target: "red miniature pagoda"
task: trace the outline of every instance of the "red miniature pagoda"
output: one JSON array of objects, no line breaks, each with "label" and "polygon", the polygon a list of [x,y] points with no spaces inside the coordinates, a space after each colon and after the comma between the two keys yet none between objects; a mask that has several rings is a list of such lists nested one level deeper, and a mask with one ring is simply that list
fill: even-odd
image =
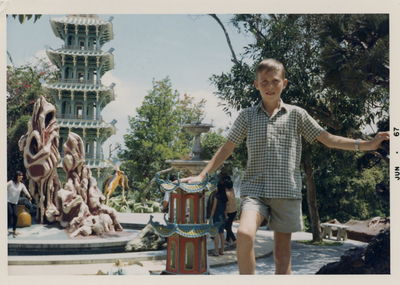
[{"label": "red miniature pagoda", "polygon": [[167,238],[167,251],[166,270],[161,274],[208,274],[207,257],[207,235],[213,235],[217,234],[217,228],[206,223],[205,214],[205,193],[209,185],[207,181],[195,184],[185,183],[174,183],[156,178],[161,188],[165,191],[171,192],[169,203],[169,218],[166,222],[166,225],[162,225],[157,222],[153,222],[151,217],[150,222],[158,234]]}]

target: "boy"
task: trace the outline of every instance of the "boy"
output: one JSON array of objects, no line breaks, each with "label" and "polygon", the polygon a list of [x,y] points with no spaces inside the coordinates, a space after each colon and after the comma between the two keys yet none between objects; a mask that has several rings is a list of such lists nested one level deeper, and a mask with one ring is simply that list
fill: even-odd
[{"label": "boy", "polygon": [[195,182],[202,181],[208,173],[215,171],[232,153],[234,148],[247,136],[248,159],[247,168],[241,184],[241,212],[240,223],[237,234],[237,257],[240,274],[255,274],[254,240],[257,230],[264,218],[268,221],[270,227],[274,232],[274,250],[275,274],[291,274],[291,233],[302,230],[301,197],[301,176],[300,171],[301,149],[301,135],[309,142],[317,140],[328,147],[346,150],[358,150],[365,151],[377,149],[383,140],[389,140],[389,132],[378,133],[371,141],[358,140],[332,135],[326,131],[302,108],[284,103],[281,99],[281,94],[289,81],[285,78],[285,69],[282,63],[273,59],[265,59],[257,66],[254,84],[262,99],[258,105],[243,110],[234,123],[227,138],[227,142],[218,150],[208,164],[198,176],[185,178],[181,182]]}]

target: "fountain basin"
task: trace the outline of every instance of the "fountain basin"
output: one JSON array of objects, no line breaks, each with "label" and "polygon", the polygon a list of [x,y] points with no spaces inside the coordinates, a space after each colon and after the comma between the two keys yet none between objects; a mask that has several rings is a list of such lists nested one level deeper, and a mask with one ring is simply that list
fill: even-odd
[{"label": "fountain basin", "polygon": [[198,123],[200,124],[187,124],[183,125],[183,128],[188,132],[195,135],[207,132],[214,126],[210,124],[202,124]]},{"label": "fountain basin", "polygon": [[193,175],[199,174],[209,161],[195,160],[166,160],[167,163],[171,164],[172,168],[173,168],[177,170],[187,170]]}]

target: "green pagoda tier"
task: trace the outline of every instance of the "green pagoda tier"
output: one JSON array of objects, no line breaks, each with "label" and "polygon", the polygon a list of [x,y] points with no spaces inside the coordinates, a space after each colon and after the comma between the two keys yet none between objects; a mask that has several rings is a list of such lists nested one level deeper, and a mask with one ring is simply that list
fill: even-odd
[{"label": "green pagoda tier", "polygon": [[[54,83],[46,83],[45,85],[52,93],[57,110],[57,121],[60,127],[60,153],[63,158],[62,147],[71,131],[81,136],[85,144],[86,164],[92,171],[93,176],[101,183],[110,171],[112,166],[104,159],[102,145],[116,130],[115,126],[116,120],[108,123],[103,120],[101,113],[104,107],[115,99],[114,89],[115,83],[105,87],[101,82],[101,77],[108,71],[114,68],[113,48],[105,52],[101,48],[107,42],[113,39],[113,33],[112,18],[104,20],[95,15],[87,14],[71,15],[59,18],[51,18],[50,23],[54,34],[65,42],[60,49],[48,48],[46,51],[49,59],[59,70],[59,81]],[[58,172],[63,177],[63,171]]]}]

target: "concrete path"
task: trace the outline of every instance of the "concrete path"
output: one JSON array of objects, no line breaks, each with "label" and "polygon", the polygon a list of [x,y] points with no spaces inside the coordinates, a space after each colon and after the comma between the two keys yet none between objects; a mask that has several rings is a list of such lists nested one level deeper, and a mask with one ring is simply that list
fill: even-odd
[{"label": "concrete path", "polygon": [[[8,270],[8,275],[93,275],[99,273],[105,273],[114,271],[117,269],[113,264],[120,259],[125,266],[121,267],[126,270],[127,274],[141,274],[158,273],[165,269],[165,264],[166,250],[159,251],[135,252],[108,254],[98,254],[35,256],[8,256],[9,265]],[[314,274],[317,267],[319,268],[323,265],[327,263],[339,260],[344,251],[353,246],[364,246],[367,244],[354,241],[348,240],[339,246],[316,246],[306,245],[295,242],[297,240],[311,240],[312,237],[310,233],[301,232],[293,234],[293,267],[298,269],[299,274]],[[273,242],[273,232],[261,228],[257,233],[255,244],[255,251],[258,265],[257,270],[257,274],[271,274],[273,271],[273,260],[272,256]],[[212,256],[208,256],[208,262],[211,274],[238,274],[236,260],[236,253],[234,248],[226,249],[225,255],[216,257]],[[149,220],[149,214],[120,214],[120,221],[123,223],[133,223],[145,225]],[[163,222],[163,214],[154,214],[154,220]],[[208,238],[208,247],[209,251],[213,250],[214,244],[212,240]],[[238,223],[233,223],[233,230],[236,234]],[[30,265],[34,259],[36,265]]]},{"label": "concrete path", "polygon": [[[339,261],[344,252],[349,249],[358,246],[365,246],[368,244],[351,240],[347,240],[339,245],[322,246],[310,245],[299,242],[300,241],[308,241],[312,239],[312,234],[308,233],[300,232],[293,234],[292,251],[292,274],[296,275],[303,274],[315,274],[320,268],[328,263]],[[257,258],[256,265],[256,274],[264,274],[269,275],[274,274],[275,267],[274,264],[273,255],[271,254]],[[239,274],[236,263],[224,266],[215,266],[210,269],[210,274]],[[264,237],[272,250],[273,243],[272,236],[274,234],[270,231],[264,231]]]}]

